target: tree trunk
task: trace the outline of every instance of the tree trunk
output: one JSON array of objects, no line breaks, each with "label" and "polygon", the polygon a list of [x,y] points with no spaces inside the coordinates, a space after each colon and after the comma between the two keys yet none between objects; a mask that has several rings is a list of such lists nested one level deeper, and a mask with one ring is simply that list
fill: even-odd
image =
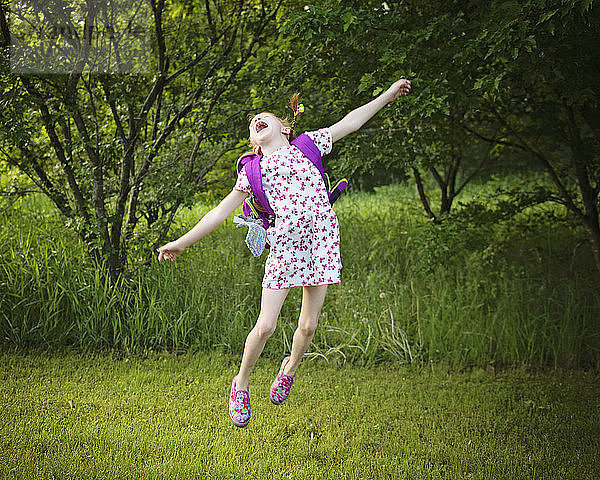
[{"label": "tree trunk", "polygon": [[420,199],[426,212],[430,219],[432,219],[435,223],[437,220],[436,215],[432,210],[430,206],[429,201],[425,192],[422,179],[420,173],[416,167],[412,167],[413,172],[415,179]]},{"label": "tree trunk", "polygon": [[600,274],[600,226],[597,215],[595,218],[585,218],[583,222],[588,232],[591,248],[598,271]]},{"label": "tree trunk", "polygon": [[583,140],[580,135],[573,108],[565,104],[564,105],[567,116],[567,125],[572,153],[573,163],[584,206],[584,212],[582,220],[588,232],[592,250],[598,271],[600,274],[600,230],[597,201],[598,203],[598,192],[592,187],[589,174],[594,159],[591,153],[591,149],[587,148]]}]

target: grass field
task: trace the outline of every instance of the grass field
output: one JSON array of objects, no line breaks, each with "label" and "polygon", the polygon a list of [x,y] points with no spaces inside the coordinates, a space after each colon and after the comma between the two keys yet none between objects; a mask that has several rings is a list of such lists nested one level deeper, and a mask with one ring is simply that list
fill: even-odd
[{"label": "grass field", "polygon": [[283,479],[502,479],[597,479],[600,472],[600,380],[598,375],[581,371],[549,371],[476,369],[450,370],[440,365],[392,367],[335,366],[321,359],[303,360],[289,399],[279,407],[271,404],[267,394],[280,362],[260,358],[250,382],[252,421],[244,430],[234,426],[226,414],[231,379],[237,372],[239,357],[219,354],[158,355],[120,358],[111,355],[34,352],[26,354],[3,350],[0,356],[0,477],[14,479],[114,478]]}]

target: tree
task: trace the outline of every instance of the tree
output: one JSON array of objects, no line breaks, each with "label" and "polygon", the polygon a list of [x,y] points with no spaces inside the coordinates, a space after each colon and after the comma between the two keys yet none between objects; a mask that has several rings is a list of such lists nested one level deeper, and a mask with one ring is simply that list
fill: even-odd
[{"label": "tree", "polygon": [[[15,63],[9,47],[18,41],[30,11],[8,11],[8,1],[0,3],[0,27],[3,48],[0,109],[0,159],[26,176],[53,202],[86,244],[92,258],[107,265],[113,280],[124,271],[129,253],[139,241],[149,245],[150,234],[155,239],[147,253],[151,254],[166,234],[178,208],[190,201],[198,190],[207,188],[206,176],[219,157],[238,143],[238,138],[224,128],[221,121],[232,113],[221,110],[220,101],[234,84],[241,70],[264,40],[273,33],[272,27],[282,2],[242,1],[171,2],[167,8],[164,0],[135,1],[126,9],[116,11],[89,1],[78,10],[77,2],[47,2],[32,18],[44,28],[58,32],[51,48],[69,54],[55,57],[38,72],[32,72]],[[127,50],[119,40],[125,37],[114,29],[132,23],[140,12],[146,12],[149,39],[147,55],[126,57]],[[42,48],[43,44],[32,42],[30,48]],[[107,38],[96,39],[98,32],[104,32]],[[97,49],[100,40],[105,50]]]},{"label": "tree", "polygon": [[[600,66],[597,54],[600,47],[600,39],[597,34],[600,24],[600,8],[592,1],[546,2],[523,2],[508,1],[495,4],[486,20],[487,27],[465,47],[463,59],[478,59],[479,77],[475,80],[474,88],[484,91],[479,112],[471,112],[480,119],[480,128],[467,124],[467,117],[457,119],[465,129],[478,138],[525,152],[534,163],[545,172],[553,188],[540,186],[528,194],[534,202],[552,201],[565,206],[572,216],[586,228],[597,267],[600,273],[600,238],[599,215],[600,169],[600,116],[599,112],[600,88],[597,82]],[[491,138],[483,130],[486,124],[501,129],[502,139]]]}]

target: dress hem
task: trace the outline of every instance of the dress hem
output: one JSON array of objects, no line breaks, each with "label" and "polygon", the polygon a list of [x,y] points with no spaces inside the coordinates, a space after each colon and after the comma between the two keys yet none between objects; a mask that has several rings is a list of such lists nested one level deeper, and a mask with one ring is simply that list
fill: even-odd
[{"label": "dress hem", "polygon": [[287,286],[279,287],[275,288],[262,285],[262,288],[264,288],[272,290],[279,290],[297,287],[302,286],[314,286],[329,285],[341,283],[341,279],[336,281],[326,282],[322,283],[312,284],[303,284],[305,283]]}]

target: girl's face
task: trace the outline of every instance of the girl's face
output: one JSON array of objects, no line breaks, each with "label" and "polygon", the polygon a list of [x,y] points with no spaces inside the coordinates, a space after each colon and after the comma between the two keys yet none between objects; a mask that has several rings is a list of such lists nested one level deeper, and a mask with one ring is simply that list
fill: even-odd
[{"label": "girl's face", "polygon": [[284,126],[276,116],[268,112],[264,112],[253,117],[249,125],[250,137],[251,142],[257,145],[261,145],[283,132],[281,130]]}]

